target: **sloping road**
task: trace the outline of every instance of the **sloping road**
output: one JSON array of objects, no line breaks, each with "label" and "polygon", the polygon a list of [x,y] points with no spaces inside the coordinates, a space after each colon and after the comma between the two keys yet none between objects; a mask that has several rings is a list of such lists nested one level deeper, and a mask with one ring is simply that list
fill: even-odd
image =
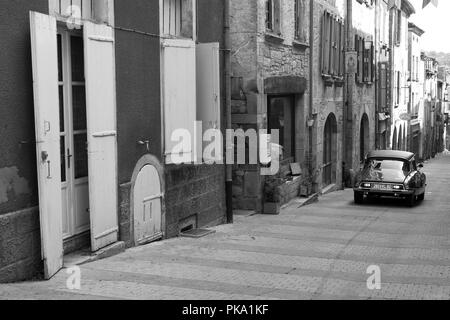
[{"label": "sloping road", "polygon": [[[413,209],[401,202],[384,200],[359,206],[354,204],[351,190],[333,193],[320,198],[318,203],[300,209],[294,204],[287,208],[278,216],[266,216],[236,217],[236,224],[217,227],[217,233],[201,239],[174,239],[132,249],[120,255],[85,265],[81,267],[81,290],[67,290],[66,281],[68,276],[64,269],[52,281],[5,285],[0,285],[0,299],[229,299],[450,299],[450,156],[440,156],[425,165],[429,185],[425,201]],[[381,290],[371,290],[367,288],[368,266],[377,266],[381,272]]]}]

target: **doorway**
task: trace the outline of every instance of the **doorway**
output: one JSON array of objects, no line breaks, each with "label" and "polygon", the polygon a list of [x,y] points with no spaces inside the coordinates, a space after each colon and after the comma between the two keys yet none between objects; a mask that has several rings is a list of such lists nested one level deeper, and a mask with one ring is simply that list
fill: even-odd
[{"label": "doorway", "polygon": [[61,176],[62,218],[62,225],[65,254],[81,249],[82,246],[89,245],[90,237],[89,175],[88,166],[86,102],[86,90],[84,68],[84,49],[82,33],[65,30],[58,30],[57,38],[58,52],[58,77],[60,128]]},{"label": "doorway", "polygon": [[159,239],[163,237],[162,228],[162,200],[163,194],[161,188],[161,183],[159,174],[155,166],[147,164],[138,173],[133,190],[133,203],[134,233],[135,243],[139,245],[145,244]]},{"label": "doorway", "polygon": [[360,130],[360,162],[364,161],[366,155],[367,155],[370,142],[370,141],[369,120],[367,114],[364,114],[361,121]]},{"label": "doorway", "polygon": [[337,123],[334,114],[330,114],[327,119],[324,129],[323,152],[323,187],[327,187],[335,183],[336,183],[337,153]]}]

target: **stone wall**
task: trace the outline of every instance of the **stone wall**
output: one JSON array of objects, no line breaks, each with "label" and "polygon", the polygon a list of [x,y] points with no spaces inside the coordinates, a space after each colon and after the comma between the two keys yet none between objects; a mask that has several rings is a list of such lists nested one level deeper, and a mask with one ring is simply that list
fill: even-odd
[{"label": "stone wall", "polygon": [[179,166],[171,165],[166,167],[165,174],[166,185],[165,196],[166,218],[166,238],[175,237],[179,235],[180,229],[186,227],[186,221],[192,221],[195,225],[192,227],[206,227],[218,225],[226,222],[225,183],[224,175],[225,167],[220,165],[185,165]]},{"label": "stone wall", "polygon": [[0,283],[27,280],[43,272],[43,265],[41,259],[39,212],[37,207],[11,213],[0,216]]}]

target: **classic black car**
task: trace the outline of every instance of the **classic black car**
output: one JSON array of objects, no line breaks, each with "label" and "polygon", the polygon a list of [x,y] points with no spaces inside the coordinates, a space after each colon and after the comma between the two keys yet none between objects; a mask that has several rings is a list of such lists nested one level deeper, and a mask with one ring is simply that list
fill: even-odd
[{"label": "classic black car", "polygon": [[417,201],[423,201],[425,197],[426,179],[426,175],[421,171],[423,164],[416,164],[415,154],[409,152],[387,150],[383,151],[372,151],[367,156],[363,167],[356,177],[356,182],[354,188],[354,199],[355,203],[359,204],[363,203],[365,197],[393,197],[406,200],[410,206],[414,206]]}]

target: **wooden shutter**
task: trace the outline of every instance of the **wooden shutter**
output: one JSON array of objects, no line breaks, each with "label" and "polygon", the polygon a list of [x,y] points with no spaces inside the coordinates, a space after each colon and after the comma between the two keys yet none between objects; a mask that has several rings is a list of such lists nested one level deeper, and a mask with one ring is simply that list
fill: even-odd
[{"label": "wooden shutter", "polygon": [[330,74],[330,41],[330,28],[329,13],[325,11],[322,20],[322,73],[326,75]]},{"label": "wooden shutter", "polygon": [[60,149],[58,75],[57,36],[57,26],[55,18],[35,12],[30,12],[31,45],[32,53],[35,123],[36,140],[37,167],[39,194],[39,202],[42,257],[44,261],[44,276],[48,280],[63,267],[63,246],[62,213]]},{"label": "wooden shutter", "polygon": [[340,40],[339,53],[340,57],[339,66],[339,76],[342,77],[344,76],[345,68],[344,64],[345,64],[344,58],[345,54],[345,43],[344,45],[345,39],[345,28],[344,23],[342,20],[340,23]]},{"label": "wooden shutter", "polygon": [[336,35],[335,28],[335,20],[333,16],[329,15],[329,21],[330,37],[329,49],[330,53],[329,66],[329,74],[334,76],[335,72],[334,68],[335,64],[335,33]]},{"label": "wooden shutter", "polygon": [[280,1],[282,0],[272,0],[273,2],[273,20],[274,22],[273,31],[277,34],[281,35],[281,5]]},{"label": "wooden shutter", "polygon": [[165,149],[166,163],[171,163],[172,156],[182,157],[186,159],[186,163],[194,160],[194,154],[191,143],[191,150],[184,150],[182,154],[173,154],[174,147],[178,145],[177,141],[171,141],[172,134],[175,130],[184,129],[190,132],[192,139],[195,135],[194,129],[196,118],[196,49],[195,42],[191,40],[171,39],[165,39],[162,45],[163,65],[163,94],[165,139]]},{"label": "wooden shutter", "polygon": [[[209,129],[216,129],[220,130],[221,113],[220,86],[220,72],[219,43],[205,43],[203,44],[197,44],[196,52],[197,88],[197,121],[201,121],[203,130],[202,135]],[[203,142],[203,151],[205,147],[211,143],[209,142]],[[208,161],[215,159],[203,159]]]},{"label": "wooden shutter", "polygon": [[379,110],[381,111],[388,107],[388,99],[387,95],[388,93],[387,89],[388,83],[387,77],[388,77],[387,63],[380,63],[379,66],[380,73],[379,78],[379,89],[380,87],[379,94],[379,99],[380,103]]},{"label": "wooden shutter", "polygon": [[118,206],[117,154],[116,113],[116,106],[114,32],[112,28],[105,25],[100,25],[85,21],[84,29],[85,66],[86,82],[86,100],[89,166],[89,182],[91,233],[91,251],[96,251],[118,241],[118,218],[117,214]]},{"label": "wooden shutter", "polygon": [[220,129],[220,75],[219,52],[219,43],[205,43],[203,44],[197,44],[196,53],[197,89],[197,120],[203,122],[203,127],[204,131],[211,128]]}]

